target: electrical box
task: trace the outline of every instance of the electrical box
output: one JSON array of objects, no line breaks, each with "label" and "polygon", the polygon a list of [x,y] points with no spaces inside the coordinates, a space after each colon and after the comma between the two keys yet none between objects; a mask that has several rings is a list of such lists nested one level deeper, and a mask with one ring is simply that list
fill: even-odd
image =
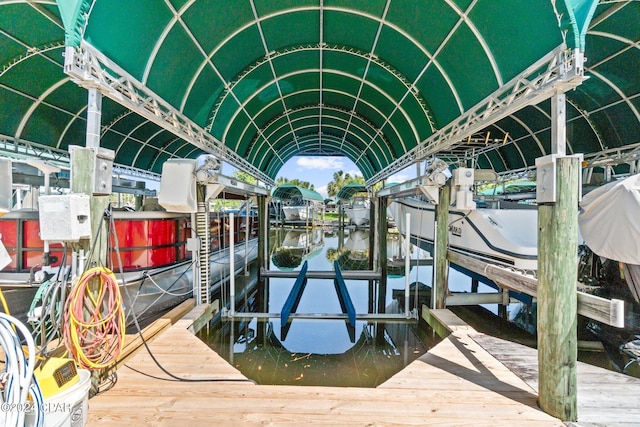
[{"label": "electrical box", "polygon": [[[112,191],[112,175],[114,156],[114,151],[100,147],[90,147],[70,146],[69,150],[72,160],[72,170],[75,156],[80,156],[82,161],[88,161],[93,163],[93,167],[89,172],[92,174],[87,178],[91,179],[91,189],[93,195],[110,195]],[[73,170],[71,179],[73,180],[76,173],[81,173],[77,170]]]},{"label": "electrical box", "polygon": [[[584,157],[582,153],[570,155],[563,155],[553,154],[541,157],[535,159],[535,163],[537,171],[536,203],[556,203],[556,188],[557,184],[556,167],[557,159],[562,157],[577,158],[579,163],[582,163]],[[578,173],[579,180],[578,189],[578,201],[582,201],[582,174]]]},{"label": "electrical box", "polygon": [[94,178],[93,195],[110,195],[112,191],[112,175],[114,156],[114,151],[100,147],[97,150],[94,163]]},{"label": "electrical box", "polygon": [[553,154],[534,159],[537,171],[536,176],[537,185],[536,188],[536,203],[556,203],[556,159],[558,155]]},{"label": "electrical box", "polygon": [[195,173],[196,161],[188,159],[173,159],[166,161],[163,165],[158,199],[158,203],[165,209],[170,212],[189,213],[194,213],[197,211],[196,180]]},{"label": "electrical box", "polygon": [[453,173],[453,180],[452,185],[454,186],[467,187],[471,187],[474,183],[474,170],[470,168],[456,168]]},{"label": "electrical box", "polygon": [[456,192],[456,208],[463,210],[476,210],[476,204],[473,200],[473,192],[466,190],[460,190]]},{"label": "electrical box", "polygon": [[39,211],[40,239],[47,241],[59,241],[72,242],[91,237],[90,204],[90,197],[83,194],[69,194],[67,195],[48,195],[40,196],[39,201]]},{"label": "electrical box", "polygon": [[191,238],[187,238],[187,242],[186,247],[187,251],[194,252],[196,252],[200,250],[200,244],[201,246],[200,238],[198,237],[195,237]]}]

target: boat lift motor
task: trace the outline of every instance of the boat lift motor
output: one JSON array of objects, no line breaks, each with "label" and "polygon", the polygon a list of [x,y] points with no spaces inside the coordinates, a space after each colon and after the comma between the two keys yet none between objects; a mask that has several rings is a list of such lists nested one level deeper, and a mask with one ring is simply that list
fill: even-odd
[{"label": "boat lift motor", "polygon": [[456,208],[463,210],[476,210],[476,204],[473,200],[473,194],[470,190],[474,183],[474,169],[459,167],[453,171],[453,180],[452,185],[456,192]]},{"label": "boat lift motor", "polygon": [[425,168],[425,173],[422,178],[422,182],[419,187],[423,194],[434,204],[439,204],[439,188],[445,185],[446,182],[451,176],[447,163],[440,159],[436,158]]}]

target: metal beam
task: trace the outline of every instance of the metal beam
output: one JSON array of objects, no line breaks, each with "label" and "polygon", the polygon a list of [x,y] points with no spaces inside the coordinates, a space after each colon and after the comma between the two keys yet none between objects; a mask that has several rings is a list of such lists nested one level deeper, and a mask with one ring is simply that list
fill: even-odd
[{"label": "metal beam", "polygon": [[[416,316],[409,318],[407,318],[405,314],[384,314],[366,313],[364,314],[356,314],[356,320],[379,321],[395,321],[403,323],[406,322],[415,322]],[[349,320],[348,314],[344,313],[291,313],[289,316],[290,319],[296,318],[303,319],[340,319]],[[236,312],[232,317],[236,319],[260,319],[281,318],[281,313],[248,313]]]},{"label": "metal beam", "polygon": [[578,48],[572,51],[561,45],[535,63],[446,126],[435,133],[379,172],[367,181],[367,186],[371,186],[412,163],[426,159],[430,156],[464,143],[466,138],[494,123],[516,112],[529,105],[535,105],[557,94],[566,92],[580,85],[586,78],[584,74],[584,55]]},{"label": "metal beam", "polygon": [[[343,278],[347,280],[377,280],[381,278],[381,273],[378,271],[345,270],[347,271],[342,271]],[[293,272],[281,271],[273,271],[262,268],[260,271],[260,276],[266,278],[297,278],[298,272],[292,271]],[[334,271],[308,271],[306,275],[307,278],[318,279],[335,279],[336,275]]]},{"label": "metal beam", "polygon": [[170,132],[207,153],[210,153],[240,169],[245,170],[261,181],[271,185],[276,184],[271,178],[224,145],[224,144],[169,104],[169,103],[153,92],[84,40],[79,48],[69,46],[65,47],[65,60],[64,71],[77,84],[88,89],[97,88],[106,96]]}]

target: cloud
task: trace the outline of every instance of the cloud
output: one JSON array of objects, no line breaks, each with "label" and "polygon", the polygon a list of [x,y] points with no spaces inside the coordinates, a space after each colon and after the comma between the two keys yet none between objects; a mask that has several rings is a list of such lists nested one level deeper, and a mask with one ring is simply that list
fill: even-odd
[{"label": "cloud", "polygon": [[322,195],[325,198],[329,198],[328,191],[328,187],[325,185],[317,188],[315,188],[315,191]]},{"label": "cloud", "polygon": [[359,170],[355,169],[347,171],[344,172],[347,173],[351,176],[353,177],[356,176],[362,176],[362,174]]},{"label": "cloud", "polygon": [[333,169],[338,170],[342,168],[344,164],[342,159],[334,157],[299,157],[296,163],[297,165],[307,169]]},{"label": "cloud", "polygon": [[398,183],[402,183],[412,178],[409,174],[403,173],[398,173],[391,176],[387,179],[387,182],[391,183],[392,182]]}]

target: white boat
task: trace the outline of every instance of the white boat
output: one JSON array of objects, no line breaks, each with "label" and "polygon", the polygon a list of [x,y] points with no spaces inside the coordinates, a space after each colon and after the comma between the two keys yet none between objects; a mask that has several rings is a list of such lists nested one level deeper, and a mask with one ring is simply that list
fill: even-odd
[{"label": "white boat", "polygon": [[285,220],[291,221],[296,220],[305,220],[309,217],[307,213],[309,208],[304,205],[298,205],[294,206],[283,206],[282,209],[285,216]]},{"label": "white boat", "polygon": [[[487,262],[524,270],[537,270],[537,210],[527,205],[519,205],[522,209],[504,209],[479,207],[473,210],[461,210],[454,207],[449,208],[449,249]],[[394,201],[389,205],[389,209],[401,233],[406,236],[408,231],[412,242],[423,249],[433,252],[435,225],[435,205],[421,198],[402,198]],[[405,216],[410,213],[410,230],[407,230]]]},{"label": "white boat", "polygon": [[367,189],[364,184],[352,183],[344,186],[337,192],[337,198],[341,200],[344,206],[344,211],[352,224],[357,226],[361,226],[369,223],[370,217],[370,201]]},{"label": "white boat", "polygon": [[578,219],[580,230],[587,246],[596,255],[619,264],[618,268],[614,269],[623,273],[620,282],[626,282],[635,303],[640,303],[640,215],[640,173],[627,178],[604,185],[586,194],[581,201]]},{"label": "white boat", "polygon": [[320,207],[325,202],[320,194],[312,190],[289,184],[284,184],[277,187],[272,190],[272,197],[280,202],[282,206],[282,210],[286,221],[312,220],[316,215]]},{"label": "white boat", "polygon": [[369,223],[370,217],[370,201],[368,198],[360,197],[356,197],[351,200],[351,205],[344,208],[345,212],[351,223],[357,226],[361,226]]}]

